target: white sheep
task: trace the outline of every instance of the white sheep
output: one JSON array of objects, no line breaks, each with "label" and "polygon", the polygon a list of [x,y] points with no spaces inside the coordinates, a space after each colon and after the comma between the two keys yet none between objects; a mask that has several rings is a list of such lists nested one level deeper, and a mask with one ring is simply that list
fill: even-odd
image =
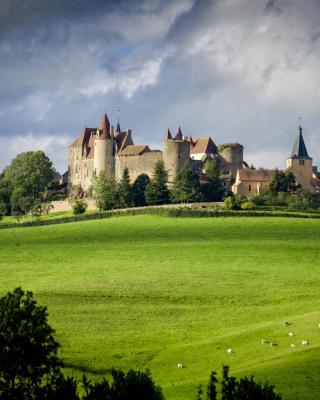
[{"label": "white sheep", "polygon": [[284,321],[283,324],[283,325],[288,326],[289,324],[289,322],[288,321]]},{"label": "white sheep", "polygon": [[302,340],[302,346],[307,346],[309,344],[308,341],[309,340]]},{"label": "white sheep", "polygon": [[294,349],[296,347],[295,344],[292,344],[291,343],[290,348]]},{"label": "white sheep", "polygon": [[293,337],[295,335],[291,332],[290,331],[288,335],[290,336],[288,337]]},{"label": "white sheep", "polygon": [[263,345],[268,343],[267,340],[263,339],[261,340],[261,344],[263,344]]},{"label": "white sheep", "polygon": [[233,352],[231,348],[228,348],[227,350],[227,354],[232,354],[232,352]]},{"label": "white sheep", "polygon": [[183,364],[182,363],[178,363],[177,366],[177,368],[183,368]]},{"label": "white sheep", "polygon": [[278,345],[274,342],[271,342],[270,345],[270,347],[273,347]]}]

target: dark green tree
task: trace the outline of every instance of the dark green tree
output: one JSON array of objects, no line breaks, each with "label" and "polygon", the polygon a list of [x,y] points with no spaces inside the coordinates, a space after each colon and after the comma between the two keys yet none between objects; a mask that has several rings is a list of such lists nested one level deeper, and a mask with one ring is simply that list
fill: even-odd
[{"label": "dark green tree", "polygon": [[[221,394],[221,400],[281,400],[281,396],[274,392],[274,386],[267,383],[261,384],[254,381],[253,377],[248,378],[246,377],[238,379],[229,375],[229,366],[223,366],[222,374],[222,378],[220,382],[216,377],[216,373],[212,371],[207,389],[207,400],[217,400],[217,384],[220,383]],[[197,399],[201,399],[203,394],[198,392]]]},{"label": "dark green tree", "polygon": [[113,380],[111,384],[105,379],[97,383],[91,383],[85,377],[84,382],[84,390],[85,394],[82,400],[137,400],[135,399],[144,400],[163,400],[164,398],[162,392],[161,387],[154,383],[148,370],[144,372],[140,371],[130,370],[126,373],[120,371],[112,370],[112,376]]},{"label": "dark green tree", "polygon": [[95,201],[99,211],[105,210],[106,208],[106,200],[108,189],[108,185],[106,177],[105,171],[100,171],[99,175],[97,176],[94,172],[92,179],[92,196]]},{"label": "dark green tree", "polygon": [[171,198],[173,202],[192,202],[199,201],[200,197],[200,185],[199,178],[198,174],[194,171],[188,163],[186,163],[177,175],[171,193]]},{"label": "dark green tree", "polygon": [[25,188],[21,187],[15,187],[12,192],[11,199],[11,209],[12,215],[24,215],[28,213],[31,209],[35,201],[27,192]]},{"label": "dark green tree", "polygon": [[27,400],[35,398],[35,393],[37,393],[45,382],[47,383],[61,375],[60,368],[62,365],[57,356],[59,345],[54,338],[54,331],[48,324],[47,320],[48,316],[46,307],[38,306],[31,292],[24,292],[21,288],[17,288],[0,299],[0,398],[3,399]]},{"label": "dark green tree", "polygon": [[212,371],[210,375],[210,377],[207,389],[207,400],[216,400],[217,398],[217,392],[216,385],[218,382],[215,371]]},{"label": "dark green tree", "polygon": [[133,184],[132,189],[132,197],[134,206],[138,206],[138,207],[147,205],[146,204],[145,193],[147,185],[149,184],[150,180],[149,176],[145,174],[140,174],[136,179]]},{"label": "dark green tree", "polygon": [[294,192],[297,188],[297,186],[294,174],[291,172],[286,173],[277,169],[276,170],[273,176],[272,180],[269,185],[269,189],[273,195],[276,195],[281,192],[286,193],[290,193]]},{"label": "dark green tree", "polygon": [[118,185],[118,199],[119,207],[122,208],[127,208],[132,206],[132,190],[130,180],[130,176],[128,168],[124,168],[121,179]]},{"label": "dark green tree", "polygon": [[168,174],[165,168],[163,161],[158,161],[155,165],[153,172],[153,176],[146,188],[145,195],[146,200],[147,204],[154,205],[169,204],[169,192],[167,184],[168,184]]},{"label": "dark green tree", "polygon": [[203,199],[205,201],[221,201],[223,197],[224,193],[224,188],[219,179],[218,169],[216,160],[208,160],[205,164],[205,172],[207,176],[207,183],[203,185],[202,189]]},{"label": "dark green tree", "polygon": [[20,153],[16,158],[12,160],[9,166],[4,169],[4,181],[9,188],[13,191],[18,189],[24,191],[26,196],[30,196],[34,200],[41,198],[44,196],[47,189],[54,177],[55,171],[51,162],[44,152],[40,151],[27,151],[29,152]]}]

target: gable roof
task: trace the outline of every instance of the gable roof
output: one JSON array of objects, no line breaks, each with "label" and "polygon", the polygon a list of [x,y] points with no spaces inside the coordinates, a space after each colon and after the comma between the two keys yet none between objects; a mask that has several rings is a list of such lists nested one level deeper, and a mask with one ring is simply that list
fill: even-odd
[{"label": "gable roof", "polygon": [[299,126],[298,133],[298,135],[294,144],[291,155],[291,158],[312,159],[309,156],[306,147],[303,137],[302,132],[302,128],[303,127]]},{"label": "gable roof", "polygon": [[189,153],[194,154],[204,153],[207,154],[217,154],[218,152],[217,146],[214,144],[213,140],[209,137],[204,137],[202,138],[194,139],[194,146]]},{"label": "gable roof", "polygon": [[248,168],[250,169],[239,169],[237,172],[237,180],[244,181],[252,181],[269,182],[271,181],[275,172],[275,170],[260,169],[256,170],[252,169]]},{"label": "gable roof", "polygon": [[150,150],[148,146],[146,145],[128,145],[118,153],[119,156],[130,155],[140,155],[147,152],[150,152]]}]

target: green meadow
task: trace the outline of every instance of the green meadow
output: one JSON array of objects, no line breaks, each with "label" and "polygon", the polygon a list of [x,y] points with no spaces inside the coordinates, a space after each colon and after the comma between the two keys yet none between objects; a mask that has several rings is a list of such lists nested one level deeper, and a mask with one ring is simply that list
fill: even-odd
[{"label": "green meadow", "polygon": [[[320,240],[320,220],[288,218],[170,218],[145,215],[107,218],[103,220],[0,231],[0,296],[18,286],[34,292],[39,303],[48,306],[50,324],[56,329],[56,336],[62,347],[60,353],[66,365],[66,373],[81,377],[84,372],[95,380],[109,373],[111,368],[150,369],[154,380],[162,386],[167,400],[194,399],[199,384],[206,384],[211,370],[221,371],[222,364],[230,365],[232,374],[240,376],[253,374],[258,380],[266,380],[275,385],[285,400],[302,399],[315,400],[320,398]],[[261,344],[262,338],[277,343],[274,347]],[[303,339],[310,341],[308,346],[300,345]],[[227,348],[232,348],[233,354],[227,355]],[[185,367],[178,370],[177,363],[182,363]],[[283,320],[289,321],[290,325],[284,327]],[[287,335],[290,331],[296,335],[292,338]],[[289,348],[292,343],[297,344],[295,349]]]}]

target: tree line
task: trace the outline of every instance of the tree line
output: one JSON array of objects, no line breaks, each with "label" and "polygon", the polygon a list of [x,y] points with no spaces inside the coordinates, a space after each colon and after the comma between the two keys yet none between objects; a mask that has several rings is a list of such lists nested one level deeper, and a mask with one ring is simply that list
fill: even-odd
[{"label": "tree line", "polygon": [[108,180],[104,171],[101,171],[97,177],[94,173],[91,186],[89,193],[95,200],[100,211],[118,208],[127,208],[135,206],[156,205],[167,204],[171,202],[175,203],[205,201],[221,201],[224,194],[224,189],[219,180],[218,174],[217,165],[215,160],[208,160],[205,165],[206,179],[206,183],[201,185],[199,176],[187,162],[177,175],[171,188],[168,187],[168,174],[162,161],[158,161],[155,165],[151,180],[147,174],[142,174],[137,177],[135,181],[131,185],[129,170],[125,168],[118,183],[113,180]]},{"label": "tree line", "polygon": [[[76,378],[63,375],[64,362],[57,356],[60,345],[54,337],[55,332],[48,323],[48,313],[46,307],[38,305],[31,291],[24,292],[21,288],[17,288],[0,298],[0,400],[147,400],[164,400],[162,388],[154,382],[149,371],[138,371],[130,369],[127,373],[121,370],[112,370],[111,376],[98,381],[92,382],[84,375],[80,382]],[[217,380],[216,371],[211,373],[206,390],[200,385],[195,398],[199,400],[281,400],[281,396],[274,391],[274,386],[264,383],[256,383],[252,377],[238,379],[229,375],[229,368],[224,365],[221,379]]]}]

